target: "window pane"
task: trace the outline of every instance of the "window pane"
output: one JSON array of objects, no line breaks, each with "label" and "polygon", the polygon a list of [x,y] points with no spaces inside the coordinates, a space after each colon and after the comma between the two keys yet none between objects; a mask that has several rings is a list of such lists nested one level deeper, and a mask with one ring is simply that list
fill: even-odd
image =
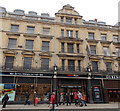
[{"label": "window pane", "polygon": [[61,29],[61,37],[64,37],[64,31],[65,30]]},{"label": "window pane", "polygon": [[104,41],[108,40],[107,39],[107,35],[105,34],[101,34],[101,39]]},{"label": "window pane", "polygon": [[62,70],[65,70],[65,61],[66,60],[62,59]]},{"label": "window pane", "polygon": [[98,72],[98,62],[96,61],[92,61],[92,71],[94,72]]},{"label": "window pane", "polygon": [[43,28],[43,34],[48,35],[50,34],[50,28]]},{"label": "window pane", "polygon": [[41,61],[41,69],[44,70],[49,70],[49,59],[47,58],[42,58]]},{"label": "window pane", "polygon": [[33,48],[33,40],[26,40],[26,49],[28,50],[32,50]]},{"label": "window pane", "polygon": [[74,44],[69,43],[67,44],[68,52],[69,53],[73,53],[74,51]]},{"label": "window pane", "polygon": [[32,61],[32,57],[24,57],[24,67],[22,68],[27,69],[31,69]]},{"label": "window pane", "polygon": [[93,40],[94,40],[94,33],[89,32],[88,35],[88,39]]},{"label": "window pane", "polygon": [[78,38],[78,31],[76,31],[76,38]]},{"label": "window pane", "polygon": [[66,23],[68,24],[72,24],[72,18],[66,18]]},{"label": "window pane", "polygon": [[112,72],[112,66],[111,62],[107,62],[106,65],[106,71],[108,72]]},{"label": "window pane", "polygon": [[10,31],[13,32],[18,32],[19,25],[11,25],[11,27]]},{"label": "window pane", "polygon": [[78,71],[81,71],[81,62],[82,61],[78,60]]},{"label": "window pane", "polygon": [[5,68],[10,69],[14,68],[13,67],[14,60],[14,56],[6,56],[5,64]]},{"label": "window pane", "polygon": [[113,35],[113,42],[118,42],[119,40],[118,35]]},{"label": "window pane", "polygon": [[119,58],[120,56],[120,49],[118,48],[116,48],[116,54]]},{"label": "window pane", "polygon": [[110,56],[108,47],[103,47],[104,55],[105,56]]},{"label": "window pane", "polygon": [[16,48],[16,40],[18,39],[9,38],[8,43],[8,48]]},{"label": "window pane", "polygon": [[42,51],[49,51],[49,42],[47,41],[42,41]]},{"label": "window pane", "polygon": [[91,55],[95,55],[96,53],[96,46],[92,45],[90,46],[91,54]]},{"label": "window pane", "polygon": [[61,17],[61,23],[65,22],[64,21],[64,17]]},{"label": "window pane", "polygon": [[77,23],[77,19],[75,17],[74,21],[76,25]]},{"label": "window pane", "polygon": [[77,53],[80,53],[79,44],[75,44],[77,45]]},{"label": "window pane", "polygon": [[27,26],[27,33],[34,33],[34,31],[35,27],[29,26]]},{"label": "window pane", "polygon": [[64,43],[61,43],[61,52],[64,52]]},{"label": "window pane", "polygon": [[75,71],[75,61],[73,60],[68,60],[68,70],[71,71]]},{"label": "window pane", "polygon": [[73,31],[71,30],[67,30],[67,37],[73,37]]}]

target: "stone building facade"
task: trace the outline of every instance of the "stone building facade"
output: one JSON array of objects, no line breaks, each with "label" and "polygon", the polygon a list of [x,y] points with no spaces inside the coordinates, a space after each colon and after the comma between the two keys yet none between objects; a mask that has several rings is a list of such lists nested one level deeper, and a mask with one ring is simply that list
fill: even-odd
[{"label": "stone building facade", "polygon": [[[56,75],[57,92],[58,96],[61,92],[70,92],[72,93],[79,90],[83,92],[87,95],[87,101],[100,102],[114,102],[119,100],[120,94],[120,88],[118,87],[120,78],[120,45],[119,30],[119,26],[114,26],[108,25],[107,26],[105,22],[97,21],[97,19],[93,20],[85,21],[81,15],[70,5],[65,5],[62,9],[55,13],[55,17],[50,17],[49,13],[43,13],[40,15],[33,11],[29,11],[26,15],[23,10],[17,9],[12,12],[7,12],[5,7],[0,7],[0,58],[1,74],[2,80],[1,84],[15,84],[15,101],[24,101],[24,96],[25,92],[29,91],[31,102],[33,98],[33,94],[34,90],[36,90],[38,98],[40,98],[40,101],[47,101],[47,97],[49,92],[53,91],[54,77],[55,73],[54,66],[57,66]],[[58,98],[59,101],[59,95]]]}]

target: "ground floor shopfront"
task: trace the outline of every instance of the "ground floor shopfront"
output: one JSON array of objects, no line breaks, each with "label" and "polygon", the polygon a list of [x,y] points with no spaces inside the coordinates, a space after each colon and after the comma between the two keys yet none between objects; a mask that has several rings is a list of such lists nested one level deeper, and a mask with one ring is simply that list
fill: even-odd
[{"label": "ground floor shopfront", "polygon": [[[70,75],[64,75],[66,76],[61,75],[56,78],[56,80],[58,100],[59,102],[59,96],[61,92],[65,93],[69,92],[71,95],[72,102],[74,102],[73,95],[74,92],[76,91],[80,91],[85,94],[87,95],[87,100],[89,103],[90,99],[90,93],[94,103],[107,102],[114,101],[119,101],[120,93],[120,89],[115,85],[119,82],[117,81],[115,82],[114,80],[110,81],[112,80],[97,79],[99,78],[90,79],[91,87],[90,84],[89,84],[87,76],[77,77]],[[53,74],[37,74],[34,76],[35,74],[27,73],[21,74],[23,73],[19,73],[15,75],[15,73],[9,73],[8,76],[6,72],[5,74],[2,75],[2,84],[6,84],[6,87],[10,86],[9,87],[8,89],[13,88],[13,89],[15,92],[14,102],[20,102],[25,100],[25,93],[28,92],[30,93],[30,100],[32,103],[34,96],[34,91],[38,92],[37,93],[37,97],[38,97],[40,102],[48,102],[49,93],[53,91],[54,91],[54,81]],[[108,84],[112,84],[111,83],[115,83],[112,87]],[[91,89],[91,94],[90,92]],[[117,92],[117,97],[116,95]]]}]

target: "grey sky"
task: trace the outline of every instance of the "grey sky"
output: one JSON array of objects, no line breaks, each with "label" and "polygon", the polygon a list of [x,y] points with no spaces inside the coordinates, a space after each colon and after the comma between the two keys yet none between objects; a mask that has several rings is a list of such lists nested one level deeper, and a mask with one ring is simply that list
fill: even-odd
[{"label": "grey sky", "polygon": [[5,7],[7,11],[11,11],[10,12],[14,11],[14,9],[20,9],[25,10],[25,13],[28,13],[28,11],[34,11],[38,13],[39,16],[42,13],[49,13],[50,15],[50,16],[54,17],[54,14],[63,7],[63,5],[69,4],[73,6],[78,13],[83,16],[83,19],[88,20],[98,19],[98,21],[103,21],[107,23],[108,25],[112,25],[116,24],[117,21],[118,23],[118,3],[120,0],[0,0],[0,6]]}]

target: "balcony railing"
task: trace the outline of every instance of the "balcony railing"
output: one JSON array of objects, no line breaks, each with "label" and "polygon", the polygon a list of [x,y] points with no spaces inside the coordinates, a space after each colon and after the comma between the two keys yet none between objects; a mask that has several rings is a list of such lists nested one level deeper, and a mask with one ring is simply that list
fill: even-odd
[{"label": "balcony railing", "polygon": [[[26,72],[30,72],[28,71],[33,72],[53,72],[53,67],[47,67],[49,68],[44,67],[46,68],[42,67],[37,67],[39,68],[35,67],[25,67],[27,68],[18,66],[17,67],[13,66],[14,67],[9,67],[1,66],[0,69],[4,71],[16,71],[21,72],[19,71],[23,72],[21,71]],[[62,66],[57,68],[59,69],[56,71],[61,72],[65,73],[63,72],[68,73],[66,72],[70,73],[68,72],[77,73],[88,73],[87,69],[86,68],[82,68],[77,66],[72,67],[74,66]],[[118,72],[120,72],[120,71],[117,71],[112,70],[109,72],[108,72],[105,70],[92,70],[91,73],[94,74],[118,74]]]}]

